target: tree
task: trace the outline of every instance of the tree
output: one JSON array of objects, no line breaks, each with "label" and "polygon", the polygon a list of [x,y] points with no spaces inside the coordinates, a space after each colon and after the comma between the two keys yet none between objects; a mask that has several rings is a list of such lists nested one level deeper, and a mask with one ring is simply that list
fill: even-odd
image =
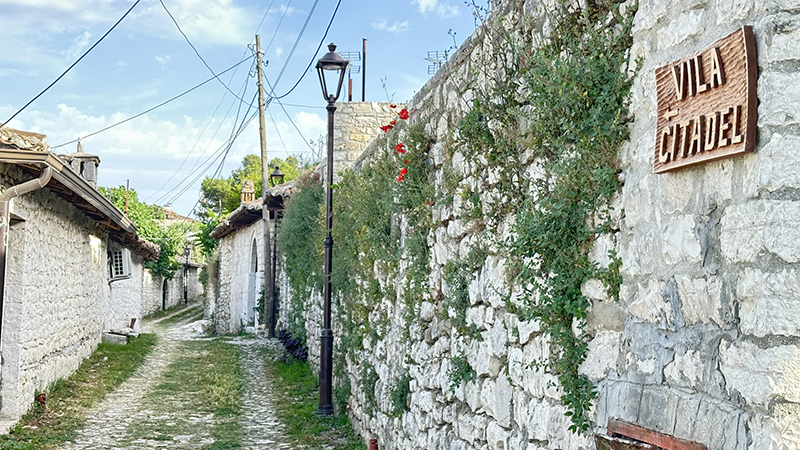
[{"label": "tree", "polygon": [[[216,178],[207,177],[202,181],[201,188],[202,194],[201,207],[196,213],[205,224],[210,220],[225,216],[241,205],[241,191],[243,182],[247,180],[253,181],[257,198],[261,196],[262,179],[261,174],[261,164],[259,156],[251,154],[244,157],[240,167],[233,170],[228,178]],[[284,159],[280,158],[274,158],[269,161],[269,173],[271,173],[277,165],[285,176],[285,182],[296,178],[303,172],[314,166],[310,163],[302,163],[298,157],[290,156]]]},{"label": "tree", "polygon": [[155,261],[146,261],[145,266],[156,274],[170,280],[181,266],[174,257],[182,252],[183,237],[187,230],[179,225],[174,225],[169,228],[164,228],[160,223],[165,217],[163,209],[155,205],[148,205],[140,201],[135,190],[126,190],[125,186],[117,187],[99,187],[98,190],[118,208],[125,212],[127,203],[127,217],[131,219],[137,229],[137,233],[140,238],[160,246],[159,260]]}]

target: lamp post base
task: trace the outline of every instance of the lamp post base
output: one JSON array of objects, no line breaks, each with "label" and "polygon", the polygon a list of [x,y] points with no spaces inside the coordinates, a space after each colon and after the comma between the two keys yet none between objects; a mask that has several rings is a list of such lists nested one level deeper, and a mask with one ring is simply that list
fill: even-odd
[{"label": "lamp post base", "polygon": [[317,412],[317,416],[329,416],[333,415],[332,395],[332,357],[333,335],[331,329],[326,328],[322,330],[320,340],[321,344],[319,382],[319,404]]}]

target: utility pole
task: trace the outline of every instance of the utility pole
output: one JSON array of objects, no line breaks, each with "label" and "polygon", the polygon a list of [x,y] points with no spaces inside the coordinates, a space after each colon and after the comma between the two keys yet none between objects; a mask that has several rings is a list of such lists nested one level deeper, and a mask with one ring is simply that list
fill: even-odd
[{"label": "utility pole", "polygon": [[268,328],[268,337],[275,337],[275,319],[273,302],[267,302],[267,298],[271,298],[272,287],[271,252],[271,242],[270,235],[271,231],[267,196],[269,179],[265,125],[265,97],[263,84],[262,59],[260,36],[256,34],[256,62],[259,105],[259,119],[261,162],[262,186],[261,192],[262,200],[262,212],[264,249],[263,256],[263,297],[258,301],[263,302],[265,317],[265,321],[269,321]]}]

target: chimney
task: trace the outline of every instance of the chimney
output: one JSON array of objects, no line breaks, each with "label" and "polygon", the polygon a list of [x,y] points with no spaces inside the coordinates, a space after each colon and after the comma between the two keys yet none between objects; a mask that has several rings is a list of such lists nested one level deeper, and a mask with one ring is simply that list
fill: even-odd
[{"label": "chimney", "polygon": [[76,153],[63,156],[69,163],[71,168],[89,183],[93,187],[97,188],[98,168],[101,159],[98,156],[85,153],[83,147],[82,140],[79,139],[77,145]]},{"label": "chimney", "polygon": [[241,198],[242,203],[255,201],[255,192],[254,185],[253,181],[249,180],[245,180],[242,185]]}]

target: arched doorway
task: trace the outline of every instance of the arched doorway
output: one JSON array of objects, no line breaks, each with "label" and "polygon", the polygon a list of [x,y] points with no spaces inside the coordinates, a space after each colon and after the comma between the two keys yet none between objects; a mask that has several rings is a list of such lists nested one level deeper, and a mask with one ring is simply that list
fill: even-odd
[{"label": "arched doorway", "polygon": [[258,271],[258,245],[257,240],[253,238],[251,246],[249,270],[248,275],[248,282],[245,307],[243,313],[244,324],[249,324],[258,327],[258,315],[256,310],[258,306],[258,292],[260,284],[260,279]]},{"label": "arched doorway", "polygon": [[162,310],[166,310],[167,309],[168,299],[168,291],[169,287],[168,284],[168,280],[164,279],[162,285]]}]

